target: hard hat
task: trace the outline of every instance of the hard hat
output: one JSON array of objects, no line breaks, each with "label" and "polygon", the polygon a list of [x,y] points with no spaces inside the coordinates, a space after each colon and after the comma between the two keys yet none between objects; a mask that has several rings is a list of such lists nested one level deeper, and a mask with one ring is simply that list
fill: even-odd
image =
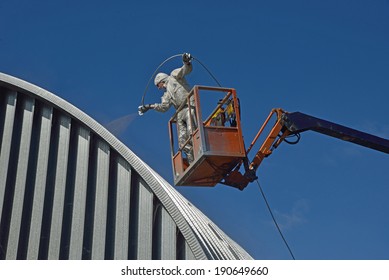
[{"label": "hard hat", "polygon": [[168,75],[164,73],[158,73],[155,78],[154,80],[154,84],[157,86],[160,82],[165,82],[165,81],[168,77]]}]

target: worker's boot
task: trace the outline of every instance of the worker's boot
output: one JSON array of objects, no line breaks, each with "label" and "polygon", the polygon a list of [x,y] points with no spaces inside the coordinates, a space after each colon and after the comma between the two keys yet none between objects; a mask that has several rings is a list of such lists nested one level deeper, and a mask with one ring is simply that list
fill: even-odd
[{"label": "worker's boot", "polygon": [[192,149],[191,151],[187,153],[187,159],[189,164],[191,164],[194,160],[193,153]]},{"label": "worker's boot", "polygon": [[187,147],[190,145],[187,145],[184,149],[184,151],[186,155],[189,165],[190,164],[194,161],[193,148],[191,147]]}]

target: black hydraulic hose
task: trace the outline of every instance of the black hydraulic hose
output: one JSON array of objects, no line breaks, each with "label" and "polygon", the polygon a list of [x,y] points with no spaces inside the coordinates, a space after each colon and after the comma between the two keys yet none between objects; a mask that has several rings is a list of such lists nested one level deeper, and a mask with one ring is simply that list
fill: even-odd
[{"label": "black hydraulic hose", "polygon": [[295,257],[290,247],[281,230],[280,227],[277,222],[266,197],[264,192],[258,180],[256,180],[258,186],[264,200],[269,212],[276,227],[282,239],[288,250],[290,254],[292,259],[295,260]]},{"label": "black hydraulic hose", "polygon": [[217,84],[219,87],[223,87],[221,85],[215,77],[205,65],[199,60],[195,58],[192,58],[195,60],[204,68],[213,79]]},{"label": "black hydraulic hose", "polygon": [[[301,137],[300,133],[297,133],[290,135],[284,139],[285,142],[289,144],[294,145],[298,143],[300,141]],[[287,138],[291,138],[289,137],[296,137],[296,140],[292,141],[287,139]]]}]

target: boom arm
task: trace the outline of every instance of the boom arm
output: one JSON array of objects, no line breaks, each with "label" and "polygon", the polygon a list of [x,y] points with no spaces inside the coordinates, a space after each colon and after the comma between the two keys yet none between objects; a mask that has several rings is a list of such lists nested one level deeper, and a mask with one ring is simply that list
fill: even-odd
[{"label": "boom arm", "polygon": [[389,140],[385,139],[363,132],[353,129],[334,123],[321,119],[310,116],[299,112],[293,113],[285,113],[282,118],[283,118],[284,125],[290,132],[296,133],[303,132],[307,130],[310,130],[347,141],[363,146],[383,152],[389,154]]},{"label": "boom arm", "polygon": [[264,158],[269,156],[275,148],[277,148],[289,135],[299,135],[299,133],[310,130],[320,133],[346,141],[347,141],[389,154],[389,140],[382,138],[328,121],[298,112],[290,113],[286,112],[281,109],[273,109],[247,150],[246,155],[249,153],[271,119],[273,115],[276,115],[276,122],[271,129],[268,135],[251,162],[247,159],[243,162],[245,170],[243,175],[238,171],[240,165],[227,175],[221,183],[236,187],[242,190],[251,182],[257,178],[256,171]]}]

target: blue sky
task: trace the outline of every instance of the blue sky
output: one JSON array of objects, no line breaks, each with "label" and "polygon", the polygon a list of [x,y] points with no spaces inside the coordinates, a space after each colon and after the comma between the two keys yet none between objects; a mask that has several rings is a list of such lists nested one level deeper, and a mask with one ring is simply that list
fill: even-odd
[{"label": "blue sky", "polygon": [[[271,109],[279,107],[291,112],[299,111],[389,139],[388,105],[389,101],[389,0],[271,1],[117,1],[50,1],[2,0],[0,4],[0,71],[23,79],[55,93],[81,109],[104,125],[114,122],[118,138],[171,183],[172,177],[167,123],[174,110],[165,113],[149,112],[141,117],[135,115],[149,78],[162,61],[175,54],[190,52],[208,67],[223,86],[236,88],[241,102],[243,131],[246,143],[250,143]],[[283,143],[262,165],[258,171],[259,180],[276,217],[296,259],[389,259],[389,155],[312,132],[304,132],[300,144],[292,146]],[[181,192],[256,259],[291,259],[289,254],[272,221],[256,184],[251,184],[243,192],[219,185],[214,188],[177,188]],[[199,63],[194,62],[194,70],[187,79],[191,84],[216,85]],[[161,93],[151,86],[146,94],[146,103],[159,102]],[[162,70],[169,72],[182,64],[179,58],[166,64]]]}]

